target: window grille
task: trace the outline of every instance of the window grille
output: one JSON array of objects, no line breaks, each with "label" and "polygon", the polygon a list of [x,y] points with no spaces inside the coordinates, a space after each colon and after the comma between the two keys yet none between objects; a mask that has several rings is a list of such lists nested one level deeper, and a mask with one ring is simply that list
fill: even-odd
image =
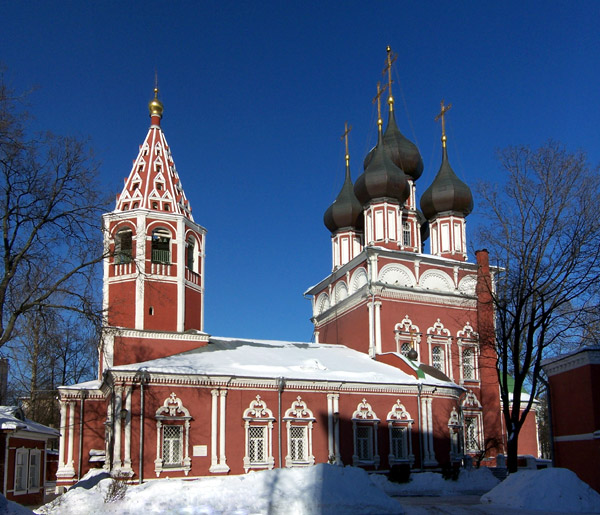
[{"label": "window grille", "polygon": [[433,348],[432,353],[432,366],[437,369],[441,371],[445,370],[444,369],[444,361],[443,350],[441,347],[437,346]]},{"label": "window grille", "polygon": [[479,450],[476,419],[472,417],[467,417],[464,419],[465,431],[465,448],[469,451]]},{"label": "window grille", "polygon": [[472,349],[468,348],[463,351],[463,379],[475,379],[474,354]]},{"label": "window grille", "polygon": [[356,443],[357,455],[360,460],[373,460],[372,434],[372,426],[356,426]]},{"label": "window grille", "polygon": [[251,464],[265,464],[267,460],[266,453],[266,449],[267,445],[266,440],[267,433],[266,432],[266,427],[252,426],[248,428],[248,454]]},{"label": "window grille", "polygon": [[408,356],[408,354],[412,348],[412,346],[410,342],[404,342],[401,347],[401,351],[402,355],[407,356]]},{"label": "window grille", "polygon": [[411,246],[411,228],[409,223],[404,221],[403,226],[403,245],[406,246]]},{"label": "window grille", "polygon": [[291,426],[289,431],[290,445],[290,454],[292,461],[300,462],[304,462],[308,461],[307,450],[307,426]]},{"label": "window grille", "polygon": [[405,434],[406,428],[402,427],[392,427],[391,432],[391,452],[394,457],[398,459],[402,459],[407,457],[405,442]]},{"label": "window grille", "polygon": [[183,443],[182,434],[183,426],[179,425],[163,425],[163,464],[165,467],[180,466],[182,463],[182,451]]},{"label": "window grille", "polygon": [[170,239],[169,234],[164,230],[159,229],[152,232],[152,262],[157,263],[170,264]]}]

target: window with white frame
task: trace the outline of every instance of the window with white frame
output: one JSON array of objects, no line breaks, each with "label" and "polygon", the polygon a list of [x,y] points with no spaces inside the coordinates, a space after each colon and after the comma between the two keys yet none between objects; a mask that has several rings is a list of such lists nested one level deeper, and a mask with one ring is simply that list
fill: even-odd
[{"label": "window with white frame", "polygon": [[163,466],[164,468],[181,466],[183,458],[183,425],[162,425],[162,448]]},{"label": "window with white frame", "polygon": [[418,356],[421,337],[420,331],[418,326],[414,325],[407,314],[400,323],[396,324],[394,329],[396,345],[396,352],[400,353],[405,356],[413,349],[416,351]]},{"label": "window with white frame", "polygon": [[412,244],[411,237],[411,224],[407,221],[403,222],[403,246],[408,246],[409,248]]},{"label": "window with white frame", "polygon": [[272,412],[267,406],[265,401],[261,399],[260,395],[256,395],[256,399],[252,400],[249,406],[243,413],[243,418],[245,422],[246,447],[246,452],[243,461],[245,472],[253,468],[265,468],[272,469],[274,466],[274,458],[272,454],[272,433],[274,418]]},{"label": "window with white frame", "polygon": [[463,424],[464,446],[465,452],[470,453],[479,452],[483,447],[484,438],[483,427],[482,406],[474,392],[470,390],[466,395],[461,406],[463,414]]},{"label": "window with white frame", "polygon": [[390,453],[388,457],[390,465],[401,463],[408,463],[412,464],[414,461],[414,456],[412,452],[412,442],[411,440],[413,420],[399,399],[398,399],[387,416],[388,427],[389,431]]},{"label": "window with white frame", "polygon": [[475,379],[475,373],[474,352],[472,348],[467,348],[463,350],[462,356],[463,374],[463,379],[468,380]]},{"label": "window with white frame", "polygon": [[313,423],[315,419],[312,412],[307,406],[299,395],[286,412],[283,419],[286,423],[288,443],[288,452],[285,459],[286,463],[286,467],[299,466],[306,466],[314,464],[315,460],[312,450],[312,435]]},{"label": "window with white frame", "polygon": [[41,449],[32,449],[29,453],[29,459],[28,482],[28,491],[38,491],[40,487],[41,457]]},{"label": "window with white frame", "polygon": [[450,331],[446,329],[440,319],[437,319],[433,326],[427,329],[427,341],[429,349],[430,361],[431,366],[439,370],[453,380],[452,361],[451,363],[450,346],[451,340]]},{"label": "window with white frame", "polygon": [[20,449],[16,449],[15,462],[15,469],[14,492],[15,495],[22,494],[27,492],[28,468],[28,461],[29,451],[25,447]]},{"label": "window with white frame", "polygon": [[184,407],[182,401],[173,393],[166,398],[163,404],[156,412],[155,416],[157,423],[157,442],[155,467],[157,478],[163,470],[182,470],[187,476],[191,468],[191,459],[189,455],[189,433],[191,417],[188,410]]},{"label": "window with white frame", "polygon": [[444,352],[442,346],[434,346],[432,350],[432,366],[440,371],[444,371]]},{"label": "window with white frame", "polygon": [[352,417],[354,440],[354,444],[353,465],[373,465],[378,468],[380,460],[377,448],[377,429],[379,420],[369,404],[364,398],[358,405]]}]

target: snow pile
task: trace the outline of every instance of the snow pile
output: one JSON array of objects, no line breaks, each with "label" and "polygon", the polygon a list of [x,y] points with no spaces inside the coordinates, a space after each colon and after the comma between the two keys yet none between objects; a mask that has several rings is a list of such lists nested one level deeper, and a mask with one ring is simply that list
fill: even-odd
[{"label": "snow pile", "polygon": [[525,509],[552,512],[574,513],[589,512],[594,513],[600,511],[600,495],[585,483],[579,479],[575,473],[567,469],[559,468],[548,468],[537,471],[533,470],[525,470],[512,474],[504,481],[489,492],[481,497],[481,503],[491,503],[515,509]]},{"label": "snow pile", "polygon": [[[353,467],[343,468],[325,464],[320,464],[312,467],[254,472],[240,476],[203,478],[195,480],[167,479],[150,481],[142,485],[130,485],[124,491],[119,488],[118,481],[98,477],[99,481],[88,489],[76,486],[54,501],[38,509],[36,513],[53,514],[87,515],[91,513],[95,515],[108,514],[131,515],[160,513],[179,514],[258,514],[263,513],[326,514],[353,513],[357,514],[380,513],[402,513],[401,505],[369,482],[368,474],[364,470]],[[86,476],[87,485],[94,483]],[[105,503],[107,498],[115,500]]]},{"label": "snow pile", "polygon": [[32,515],[33,512],[26,508],[14,502],[8,500],[0,493],[0,514],[5,515]]},{"label": "snow pile", "polygon": [[498,485],[499,481],[488,468],[467,470],[461,469],[458,481],[445,480],[441,474],[432,472],[411,473],[409,483],[392,483],[383,475],[371,475],[371,481],[382,489],[386,494],[396,496],[441,496],[475,494],[486,492]]}]

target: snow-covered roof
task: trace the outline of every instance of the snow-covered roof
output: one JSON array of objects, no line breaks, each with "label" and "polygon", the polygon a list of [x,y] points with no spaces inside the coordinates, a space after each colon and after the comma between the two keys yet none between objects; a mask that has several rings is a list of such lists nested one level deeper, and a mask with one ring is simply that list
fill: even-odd
[{"label": "snow-covered roof", "polygon": [[52,436],[57,436],[60,434],[57,430],[25,418],[21,409],[16,406],[0,406],[0,430],[16,430]]},{"label": "snow-covered roof", "polygon": [[287,380],[328,381],[350,383],[383,384],[414,384],[421,383],[460,388],[453,383],[426,375],[424,379],[418,379],[390,365],[375,361],[365,354],[340,345],[241,339],[233,338],[211,337],[208,345],[194,350],[172,356],[139,363],[111,367],[113,371],[135,371],[144,370],[151,373],[165,373],[177,375],[193,375],[226,376],[241,378],[258,378],[275,379],[281,377]]}]

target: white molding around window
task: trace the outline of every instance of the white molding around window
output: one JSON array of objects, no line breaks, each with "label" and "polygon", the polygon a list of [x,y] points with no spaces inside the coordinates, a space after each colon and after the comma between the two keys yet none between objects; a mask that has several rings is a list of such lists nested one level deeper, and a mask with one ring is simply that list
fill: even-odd
[{"label": "white molding around window", "polygon": [[388,458],[390,466],[395,464],[408,463],[411,465],[414,463],[414,457],[412,449],[412,425],[414,421],[399,399],[398,399],[387,416],[389,434],[390,452]]},{"label": "white molding around window", "polygon": [[158,478],[163,471],[183,471],[186,477],[191,469],[191,459],[189,455],[189,433],[191,417],[188,410],[183,406],[182,402],[173,392],[165,400],[162,406],[157,410],[155,415],[157,426],[157,454],[155,462],[155,471]]},{"label": "white molding around window", "polygon": [[483,449],[485,439],[484,436],[483,423],[482,406],[474,392],[469,390],[461,404],[463,419],[463,425],[464,449],[465,453],[476,453]]},{"label": "white molding around window", "polygon": [[28,480],[27,487],[28,493],[38,493],[42,485],[41,476],[42,453],[41,449],[35,448],[37,449],[30,449],[28,463],[29,467],[27,477],[28,475]]},{"label": "white molding around window", "polygon": [[14,495],[21,495],[27,493],[28,471],[28,466],[29,462],[28,458],[29,454],[29,449],[24,447],[16,449],[15,454],[14,492]]},{"label": "white molding around window", "polygon": [[283,419],[286,423],[288,446],[288,451],[285,460],[286,467],[314,465],[315,461],[312,449],[312,435],[313,423],[315,419],[311,410],[307,407],[305,402],[298,396],[291,406],[285,413]]},{"label": "white molding around window", "polygon": [[251,401],[249,407],[244,411],[243,416],[245,423],[245,435],[246,439],[245,450],[245,454],[243,462],[245,472],[251,469],[262,468],[272,469],[274,466],[274,458],[272,454],[272,431],[274,418],[272,412],[258,394],[255,400]]},{"label": "white molding around window", "polygon": [[377,431],[379,420],[369,404],[364,398],[358,405],[352,417],[354,447],[353,462],[353,466],[373,466],[377,468],[380,462],[380,458],[378,454]]},{"label": "white molding around window", "polygon": [[457,334],[457,341],[459,362],[460,380],[460,385],[466,381],[471,382],[479,382],[479,335],[473,329],[468,321],[465,326]]},{"label": "white molding around window", "polygon": [[429,351],[429,363],[443,373],[452,380],[454,380],[452,366],[452,358],[450,350],[452,338],[449,331],[438,318],[432,327],[427,329],[427,340]]},{"label": "white molding around window", "polygon": [[396,346],[396,352],[405,356],[407,356],[409,351],[414,348],[417,353],[417,361],[419,361],[421,336],[420,330],[418,326],[414,325],[408,315],[405,315],[404,319],[399,323],[396,324],[394,329]]}]

